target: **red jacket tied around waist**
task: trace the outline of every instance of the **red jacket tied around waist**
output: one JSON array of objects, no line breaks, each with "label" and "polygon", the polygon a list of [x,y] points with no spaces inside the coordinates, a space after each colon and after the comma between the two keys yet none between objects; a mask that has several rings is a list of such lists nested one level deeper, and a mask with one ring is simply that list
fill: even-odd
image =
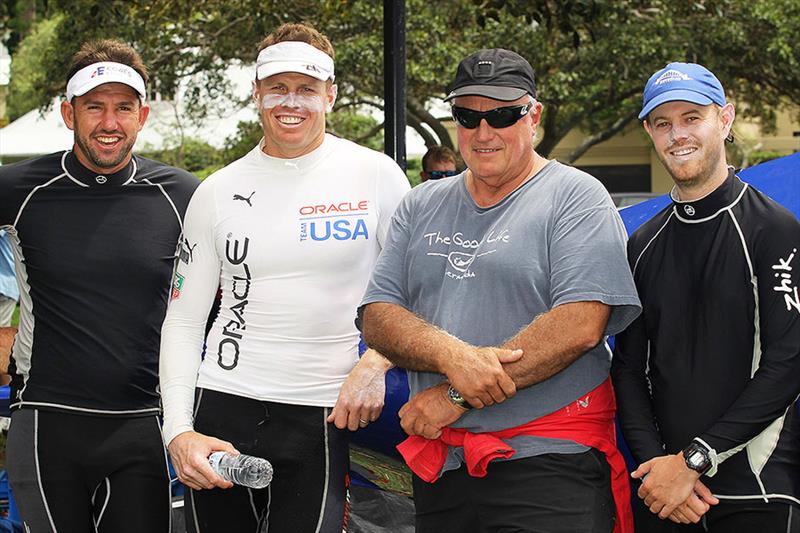
[{"label": "red jacket tied around waist", "polygon": [[489,462],[496,458],[510,458],[517,452],[503,440],[518,436],[535,436],[570,440],[603,452],[610,466],[612,490],[617,512],[617,520],[613,533],[633,533],[633,521],[630,503],[630,490],[625,462],[616,445],[615,420],[616,405],[611,380],[607,378],[602,384],[559,410],[520,426],[494,432],[472,433],[463,429],[446,427],[438,439],[429,440],[419,436],[411,436],[401,443],[397,448],[413,472],[424,481],[432,483],[437,480],[447,457],[448,446],[463,447],[468,473],[475,477],[486,477]]}]

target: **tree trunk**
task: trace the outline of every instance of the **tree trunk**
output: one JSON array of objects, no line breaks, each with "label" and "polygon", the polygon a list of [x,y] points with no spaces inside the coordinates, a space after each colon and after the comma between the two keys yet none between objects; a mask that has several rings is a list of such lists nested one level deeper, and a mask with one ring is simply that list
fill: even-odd
[{"label": "tree trunk", "polygon": [[[454,150],[454,146],[448,131],[441,122],[428,112],[421,103],[414,98],[408,97],[406,105],[409,114],[413,113],[418,119],[420,123],[427,124],[434,132],[438,139],[440,144]],[[425,134],[421,133],[424,128],[421,124],[417,127],[412,126],[426,141],[426,146],[430,147],[434,144],[438,144],[435,141],[429,144]],[[430,137],[429,132],[427,137]]]},{"label": "tree trunk", "polygon": [[426,147],[430,148],[432,146],[437,144],[436,138],[432,135],[428,129],[422,126],[422,122],[412,110],[407,108],[407,115],[408,125],[414,129],[423,139]]},{"label": "tree trunk", "polygon": [[629,123],[637,117],[638,111],[634,110],[621,118],[608,128],[595,134],[585,137],[583,141],[570,153],[565,162],[572,164],[593,146],[607,140],[623,130]]}]

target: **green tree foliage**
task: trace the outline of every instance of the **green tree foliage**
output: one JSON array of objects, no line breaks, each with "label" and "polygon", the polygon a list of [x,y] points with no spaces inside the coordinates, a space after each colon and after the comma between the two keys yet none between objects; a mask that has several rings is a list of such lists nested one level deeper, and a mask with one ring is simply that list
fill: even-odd
[{"label": "green tree foliage", "polygon": [[530,60],[539,77],[540,98],[545,105],[544,137],[537,149],[546,155],[572,128],[579,127],[588,134],[568,159],[574,160],[595,144],[609,138],[634,121],[641,106],[641,91],[650,74],[672,61],[689,61],[703,63],[718,75],[731,96],[745,107],[750,116],[761,118],[765,126],[773,125],[775,109],[789,101],[800,104],[800,72],[797,68],[800,57],[800,46],[792,37],[800,27],[800,3],[795,0],[696,0],[691,2],[590,0],[564,2],[511,0],[500,2],[481,2],[482,43],[489,47],[514,43],[514,48]]},{"label": "green tree foliage", "polygon": [[191,138],[186,138],[181,142],[163,149],[155,151],[142,150],[142,154],[146,157],[152,158],[167,164],[185,169],[190,172],[197,173],[209,167],[220,167],[225,163],[219,150],[202,140]]},{"label": "green tree foliage", "polygon": [[[546,156],[567,133],[578,128],[587,135],[569,160],[574,160],[590,147],[616,134],[636,119],[642,87],[651,73],[672,60],[703,62],[718,75],[746,114],[759,118],[767,128],[774,123],[775,108],[788,102],[800,104],[800,47],[796,38],[800,30],[800,3],[796,0],[584,0],[407,0],[407,119],[428,144],[452,144],[441,122],[431,114],[431,100],[442,96],[460,58],[480,48],[498,46],[513,49],[527,57],[536,71],[540,100],[546,105],[539,151]],[[383,4],[369,0],[296,0],[288,4],[274,0],[51,0],[47,2],[47,16],[56,21],[56,39],[40,58],[39,68],[44,72],[64,72],[71,53],[86,39],[112,36],[133,43],[153,72],[154,87],[169,96],[183,78],[199,75],[189,89],[193,110],[201,117],[212,96],[228,91],[223,69],[232,59],[253,63],[258,41],[282,21],[310,21],[329,36],[335,45],[339,94],[337,113],[383,108]],[[63,91],[64,81],[57,76],[30,79],[29,106],[45,105],[50,97]],[[362,133],[348,131],[348,137],[369,133],[362,121],[331,119],[337,130],[349,125]]]},{"label": "green tree foliage", "polygon": [[63,14],[50,18],[44,19],[33,25],[30,32],[17,49],[12,61],[8,101],[7,102],[9,119],[13,120],[35,107],[49,104],[52,98],[49,88],[53,78],[61,80],[64,76],[53,76],[52,72],[42,67],[47,64],[49,54],[58,47],[58,39],[57,30],[63,18]]}]

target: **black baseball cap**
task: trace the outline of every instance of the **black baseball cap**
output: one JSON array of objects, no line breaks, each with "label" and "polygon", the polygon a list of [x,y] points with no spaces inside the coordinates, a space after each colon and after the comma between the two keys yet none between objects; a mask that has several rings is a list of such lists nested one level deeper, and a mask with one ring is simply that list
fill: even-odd
[{"label": "black baseball cap", "polygon": [[500,48],[479,50],[464,59],[459,63],[454,81],[448,87],[448,94],[443,101],[448,101],[459,96],[482,96],[501,101],[513,101],[527,94],[536,97],[536,91],[534,73],[533,69],[527,60],[515,52]]}]

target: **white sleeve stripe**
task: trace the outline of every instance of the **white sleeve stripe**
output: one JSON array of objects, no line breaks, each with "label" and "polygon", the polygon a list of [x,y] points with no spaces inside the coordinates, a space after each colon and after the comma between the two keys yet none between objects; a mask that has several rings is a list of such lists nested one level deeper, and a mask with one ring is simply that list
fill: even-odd
[{"label": "white sleeve stripe", "polygon": [[178,210],[175,205],[173,201],[169,195],[165,190],[161,184],[152,182],[146,178],[142,180],[142,181],[152,186],[158,187],[161,192],[165,197],[169,203],[172,208],[177,220],[182,234],[183,232],[183,221]]},{"label": "white sleeve stripe", "polygon": [[646,251],[649,247],[657,238],[662,231],[666,228],[670,221],[673,216],[674,212],[670,213],[663,225],[659,229],[642,250],[636,260],[633,268],[632,273],[635,277],[639,262]]},{"label": "white sleeve stripe", "polygon": [[32,189],[27,196],[21,205],[18,212],[13,224],[16,228],[23,211],[29,202],[31,198],[37,191],[46,187],[66,176],[69,176],[65,173],[62,173],[43,184],[37,186]]}]

